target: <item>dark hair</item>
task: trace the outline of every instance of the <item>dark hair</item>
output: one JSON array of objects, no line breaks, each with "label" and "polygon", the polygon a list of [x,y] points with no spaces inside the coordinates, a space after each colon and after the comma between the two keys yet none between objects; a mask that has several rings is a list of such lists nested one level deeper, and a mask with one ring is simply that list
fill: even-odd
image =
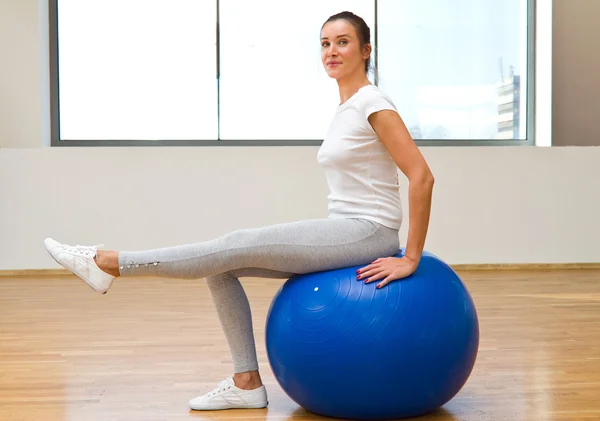
[{"label": "dark hair", "polygon": [[[355,14],[348,11],[344,11],[331,16],[323,23],[322,29],[327,23],[339,20],[345,20],[349,23],[354,27],[359,38],[361,50],[365,45],[370,44],[370,29],[366,23],[362,18]],[[365,70],[368,74],[369,68],[369,58],[365,62]]]}]

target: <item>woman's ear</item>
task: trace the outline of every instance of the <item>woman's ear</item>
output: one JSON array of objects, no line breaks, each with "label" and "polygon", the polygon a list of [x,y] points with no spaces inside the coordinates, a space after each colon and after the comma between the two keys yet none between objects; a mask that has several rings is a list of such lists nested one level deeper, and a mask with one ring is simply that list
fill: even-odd
[{"label": "woman's ear", "polygon": [[372,51],[372,47],[371,44],[366,44],[363,48],[363,59],[368,59],[370,56]]}]

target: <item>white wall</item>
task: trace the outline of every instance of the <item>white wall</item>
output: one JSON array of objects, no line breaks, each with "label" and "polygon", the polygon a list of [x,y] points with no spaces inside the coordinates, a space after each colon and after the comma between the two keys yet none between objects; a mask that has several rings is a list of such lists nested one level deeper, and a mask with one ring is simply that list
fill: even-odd
[{"label": "white wall", "polygon": [[[138,249],[205,240],[238,228],[326,216],[326,185],[315,159],[317,147],[137,148],[42,148],[47,142],[47,60],[42,33],[45,0],[0,0],[0,57],[3,61],[0,104],[0,269],[34,269],[59,267],[46,254],[42,242],[47,235],[69,243],[93,244],[102,243],[112,249]],[[525,263],[600,262],[600,225],[597,221],[600,209],[600,148],[538,148],[530,147],[466,148],[430,148],[422,148],[436,176],[432,221],[426,248],[453,263]],[[406,207],[407,194],[405,182],[401,193]],[[406,223],[401,233],[402,243],[406,237]]]},{"label": "white wall", "polygon": [[[234,229],[302,219],[326,217],[326,187],[312,147],[284,147],[280,148],[52,148],[0,150],[0,269],[47,268],[56,267],[43,248],[42,241],[47,235],[69,243],[104,243],[108,248],[121,249],[149,248],[208,239]],[[452,263],[505,263],[600,262],[600,199],[600,148],[423,148],[437,180],[427,248]],[[405,204],[407,190],[404,182],[402,189]],[[401,239],[406,239],[406,224]]]},{"label": "white wall", "polygon": [[0,0],[0,147],[38,147],[49,144],[48,65],[48,25],[47,0]]}]

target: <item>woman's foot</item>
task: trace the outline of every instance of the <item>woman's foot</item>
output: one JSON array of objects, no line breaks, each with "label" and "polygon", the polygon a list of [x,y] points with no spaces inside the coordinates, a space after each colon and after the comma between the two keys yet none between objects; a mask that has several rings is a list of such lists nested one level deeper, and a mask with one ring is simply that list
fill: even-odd
[{"label": "woman's foot", "polygon": [[[91,288],[100,293],[105,294],[118,274],[105,272],[96,262],[98,251],[96,246],[71,246],[59,243],[51,238],[47,238],[44,243],[47,250],[57,263],[68,269],[74,274],[88,284]],[[103,262],[102,265],[107,266]]]},{"label": "woman's foot", "polygon": [[121,276],[120,275],[118,257],[118,252],[114,251],[97,250],[95,262],[98,267],[105,272],[115,277]]},{"label": "woman's foot", "polygon": [[232,376],[219,383],[215,389],[206,394],[190,400],[189,405],[192,410],[215,410],[236,409],[265,408],[268,404],[268,399],[266,389],[262,383],[257,371],[252,372],[239,373]]}]

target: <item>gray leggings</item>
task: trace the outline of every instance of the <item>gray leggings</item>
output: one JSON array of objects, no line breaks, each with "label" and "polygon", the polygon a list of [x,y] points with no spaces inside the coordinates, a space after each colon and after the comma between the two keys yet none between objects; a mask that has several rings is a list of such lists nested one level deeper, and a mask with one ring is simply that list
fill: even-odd
[{"label": "gray leggings", "polygon": [[258,366],[249,301],[238,278],[247,276],[287,280],[292,275],[366,264],[378,258],[395,255],[399,248],[398,231],[365,219],[331,218],[279,224],[259,228],[239,230],[210,241],[144,251],[119,251],[119,267],[122,276],[147,276],[186,279],[206,279],[220,321],[231,351],[235,373],[258,370]]}]

